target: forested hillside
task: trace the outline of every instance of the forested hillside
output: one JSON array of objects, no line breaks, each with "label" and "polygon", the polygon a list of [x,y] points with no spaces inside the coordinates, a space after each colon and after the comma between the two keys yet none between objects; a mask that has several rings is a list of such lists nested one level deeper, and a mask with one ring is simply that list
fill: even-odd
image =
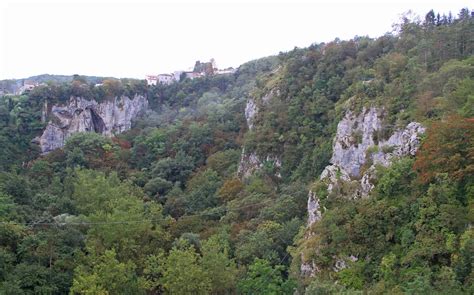
[{"label": "forested hillside", "polygon": [[[183,80],[169,85],[146,86],[145,81],[113,78],[92,82],[77,75],[69,82],[51,81],[19,96],[5,95],[0,100],[0,294],[378,294],[473,294],[474,286],[474,15],[469,9],[463,9],[455,16],[429,12],[421,19],[404,17],[395,27],[395,31],[375,39],[363,37],[317,44],[242,64],[236,73]],[[35,140],[54,118],[43,109],[67,103],[72,96],[103,103],[118,97],[146,96],[149,107],[145,114],[135,119],[131,129],[110,138],[94,132],[76,133],[67,138],[64,147],[42,154]],[[335,171],[336,185],[319,176],[338,158],[336,144],[345,120],[353,123],[351,135],[341,139],[344,151],[361,147],[368,141],[356,118],[367,118],[372,111],[377,122],[356,175]],[[423,132],[409,139],[420,144],[403,154],[388,142],[415,122]],[[308,222],[313,202],[317,203],[317,216]],[[379,165],[374,155],[382,155],[385,165]],[[358,189],[359,183],[369,185],[369,190]]]}]

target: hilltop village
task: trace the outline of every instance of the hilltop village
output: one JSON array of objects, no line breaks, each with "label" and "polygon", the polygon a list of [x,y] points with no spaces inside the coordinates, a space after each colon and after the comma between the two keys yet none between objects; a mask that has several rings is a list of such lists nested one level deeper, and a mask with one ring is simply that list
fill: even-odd
[{"label": "hilltop village", "polygon": [[178,82],[187,78],[192,79],[200,77],[218,75],[235,73],[236,69],[232,68],[232,67],[224,69],[218,69],[215,61],[212,57],[211,60],[207,62],[201,62],[197,60],[192,70],[184,71],[182,70],[171,73],[166,73],[155,75],[146,75],[146,80],[148,85],[157,85],[158,83],[162,84],[169,85],[175,82]]},{"label": "hilltop village", "polygon": [[[144,76],[148,86],[156,85],[158,84],[167,85],[187,79],[193,79],[201,77],[209,77],[218,75],[231,74],[235,73],[237,69],[231,67],[223,69],[218,69],[215,61],[212,57],[209,62],[204,62],[196,61],[194,67],[187,70],[174,71],[173,73],[164,73],[156,75],[152,74]],[[75,77],[79,77],[79,75],[68,76],[43,74],[43,75],[34,76],[24,79],[0,80],[0,96],[7,95],[22,95],[27,93],[39,86],[45,86],[49,83],[54,82],[58,83],[71,82]],[[95,87],[102,86],[104,79],[110,79],[103,77],[82,76],[88,83],[92,83]]]},{"label": "hilltop village", "polygon": [[[474,64],[474,11],[462,8],[457,16],[429,11],[425,16],[402,19],[395,31],[376,38],[364,37],[315,44],[242,63],[232,75],[233,69],[219,70],[214,61],[188,62],[192,69],[138,79],[90,76],[42,75],[22,79],[0,80],[0,121],[0,295],[52,294],[184,294],[336,294],[474,294]],[[85,53],[80,59],[96,61]],[[353,19],[338,24],[349,26]]]}]

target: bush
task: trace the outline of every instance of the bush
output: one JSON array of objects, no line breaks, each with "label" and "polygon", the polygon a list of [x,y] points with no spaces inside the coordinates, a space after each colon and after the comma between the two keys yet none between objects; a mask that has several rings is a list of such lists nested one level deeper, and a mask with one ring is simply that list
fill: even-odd
[{"label": "bush", "polygon": [[171,182],[159,177],[155,177],[147,182],[144,187],[144,191],[151,197],[157,197],[166,195],[166,193],[174,186]]}]

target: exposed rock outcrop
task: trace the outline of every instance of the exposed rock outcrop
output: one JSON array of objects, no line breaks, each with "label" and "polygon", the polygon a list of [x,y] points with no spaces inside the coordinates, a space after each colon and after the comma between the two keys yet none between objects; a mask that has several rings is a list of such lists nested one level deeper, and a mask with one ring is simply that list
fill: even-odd
[{"label": "exposed rock outcrop", "polygon": [[348,263],[354,262],[358,261],[358,258],[356,256],[350,255],[350,256],[342,258],[337,258],[335,259],[336,261],[333,267],[333,271],[336,272],[338,272],[348,267]]},{"label": "exposed rock outcrop", "polygon": [[[272,155],[268,155],[265,157],[260,157],[254,152],[248,153],[243,147],[237,174],[242,178],[247,178],[251,176],[254,172],[262,168],[266,163],[270,162],[276,170],[276,176],[281,177],[279,170],[281,167],[281,161],[279,157]],[[255,116],[256,116],[259,110],[256,102],[254,98],[248,98],[245,109],[245,116],[248,127],[251,131],[254,127]],[[265,95],[261,98],[261,102],[264,104],[268,103],[274,96],[279,94],[279,90],[271,90]]]},{"label": "exposed rock outcrop", "polygon": [[383,122],[384,113],[383,109],[371,108],[369,109],[364,109],[361,114],[357,115],[349,111],[339,123],[337,128],[337,132],[334,140],[332,157],[330,161],[332,165],[326,167],[319,178],[328,185],[328,194],[333,191],[334,187],[343,183],[351,183],[353,189],[347,190],[348,198],[366,197],[372,189],[375,178],[375,165],[389,166],[394,158],[411,155],[415,155],[420,143],[419,139],[419,135],[424,133],[425,129],[422,125],[416,122],[411,122],[403,129],[396,130],[389,138],[383,138],[383,134],[386,134]]},{"label": "exposed rock outcrop", "polygon": [[[411,122],[405,128],[396,130],[387,138],[383,138],[384,131],[384,109],[370,108],[357,115],[349,111],[339,123],[333,145],[333,152],[330,165],[325,168],[321,174],[320,179],[327,187],[328,198],[334,193],[342,195],[349,199],[353,199],[368,196],[374,185],[376,165],[389,166],[395,158],[415,154],[420,144],[419,136],[425,132],[425,128],[417,122]],[[308,198],[308,228],[321,219],[322,215],[320,201],[314,192],[310,192]],[[308,275],[313,276],[320,271],[313,261],[302,261],[300,269],[302,275]],[[347,267],[346,261],[356,261],[358,257],[350,256],[345,258],[338,258],[333,268],[335,272]],[[307,232],[306,238],[312,237],[313,233]]]},{"label": "exposed rock outcrop", "polygon": [[308,220],[306,224],[311,225],[320,220],[321,218],[320,201],[311,190],[308,195],[307,209],[308,213]]},{"label": "exposed rock outcrop", "polygon": [[247,100],[247,101],[245,109],[245,116],[248,128],[249,128],[250,131],[253,127],[253,122],[254,118],[258,111],[257,106],[253,98],[251,98]]},{"label": "exposed rock outcrop", "polygon": [[40,145],[42,153],[47,153],[64,145],[66,139],[73,134],[79,132],[94,132],[109,136],[123,132],[131,128],[132,120],[136,118],[148,108],[148,102],[145,96],[140,95],[136,95],[131,99],[125,96],[119,97],[99,103],[94,100],[87,100],[80,97],[71,97],[69,101],[66,105],[53,105],[48,113],[46,104],[43,114],[44,119],[48,115],[53,118],[49,122],[42,135],[34,140]]},{"label": "exposed rock outcrop", "polygon": [[[369,160],[373,160],[373,164],[389,165],[391,158],[397,156],[414,155],[418,147],[419,143],[418,135],[424,132],[424,128],[419,123],[413,122],[407,125],[405,129],[394,132],[389,138],[385,140],[380,137],[384,134],[387,127],[383,125],[382,119],[384,115],[383,110],[375,108],[371,108],[368,110],[364,109],[361,114],[357,115],[349,111],[338,125],[336,137],[334,141],[333,151],[333,155],[331,159],[332,164],[339,167],[348,172],[351,177],[360,177],[360,168]],[[372,148],[371,155],[366,155],[369,148]]]},{"label": "exposed rock outcrop", "polygon": [[254,152],[250,153],[246,153],[244,147],[242,150],[241,158],[238,169],[238,175],[243,178],[247,178],[251,176],[255,172],[263,168],[266,163],[270,163],[274,167],[275,171],[275,176],[282,177],[279,171],[281,167],[281,160],[277,157],[268,155],[266,158],[262,159],[257,156]]},{"label": "exposed rock outcrop", "polygon": [[[243,147],[237,173],[240,177],[245,178],[249,177],[260,165],[260,161],[255,153],[248,153],[245,151],[245,147]],[[254,126],[253,122],[258,110],[257,106],[253,98],[249,98],[246,103],[245,112],[245,116],[248,128],[252,130]]]},{"label": "exposed rock outcrop", "polygon": [[252,175],[254,171],[260,167],[261,163],[260,161],[255,153],[250,153],[248,155],[243,147],[242,151],[237,173],[238,173],[239,176],[243,178],[247,178]]},{"label": "exposed rock outcrop", "polygon": [[321,271],[318,267],[313,261],[309,262],[303,262],[300,267],[300,273],[302,276],[309,277],[313,277],[318,273]]}]

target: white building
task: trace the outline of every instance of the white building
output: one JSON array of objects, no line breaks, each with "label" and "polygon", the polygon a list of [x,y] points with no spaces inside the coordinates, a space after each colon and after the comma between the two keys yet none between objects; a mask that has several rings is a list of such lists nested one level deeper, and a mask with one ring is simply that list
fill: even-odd
[{"label": "white building", "polygon": [[189,69],[185,71],[176,71],[171,74],[147,75],[146,80],[148,85],[157,85],[158,83],[166,85],[169,85],[175,82],[179,82],[181,77],[184,75],[185,78],[192,79],[203,77],[207,75],[234,74],[237,70],[233,68],[222,69],[218,69],[215,60],[212,58],[209,62],[201,63],[199,61],[195,62],[199,69],[193,68]]},{"label": "white building", "polygon": [[175,80],[174,75],[170,74],[159,74],[157,77],[157,81],[162,84],[169,85],[176,81]]},{"label": "white building", "polygon": [[23,86],[20,87],[16,94],[19,95],[32,90],[36,87],[43,84],[44,83],[40,84],[36,82],[25,82],[24,81]]},{"label": "white building", "polygon": [[182,72],[178,73],[176,72],[172,74],[147,75],[146,77],[147,85],[151,86],[152,85],[157,85],[158,83],[166,85],[169,85],[179,80],[180,75]]},{"label": "white building", "polygon": [[180,81],[181,75],[185,72],[183,71],[175,71],[174,73],[173,71],[174,80],[176,81]]},{"label": "white building", "polygon": [[185,72],[185,77],[191,79],[191,80],[196,78],[203,77],[204,77],[204,73],[202,73],[190,71],[191,72]]},{"label": "white building", "polygon": [[147,75],[146,77],[147,85],[157,85],[158,77],[155,75]]}]

